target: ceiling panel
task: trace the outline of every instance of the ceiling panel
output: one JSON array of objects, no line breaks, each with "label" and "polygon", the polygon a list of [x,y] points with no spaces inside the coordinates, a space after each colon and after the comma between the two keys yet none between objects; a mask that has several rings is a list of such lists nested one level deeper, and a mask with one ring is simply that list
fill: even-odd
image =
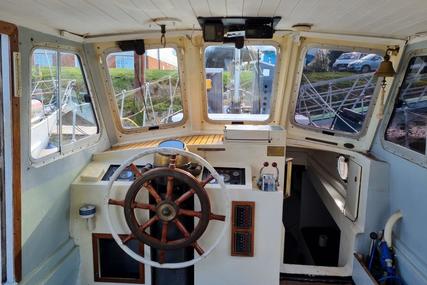
[{"label": "ceiling panel", "polygon": [[243,6],[245,1],[243,0],[226,0],[227,16],[242,16],[243,14]]},{"label": "ceiling panel", "polygon": [[226,14],[226,0],[207,0],[209,9],[212,16],[218,17],[225,16]]},{"label": "ceiling panel", "polygon": [[243,4],[243,11],[245,16],[256,16],[258,12],[260,6],[260,2],[262,1],[256,0],[245,0]]},{"label": "ceiling panel", "polygon": [[267,16],[265,17],[271,16],[269,17],[274,16],[281,1],[282,0],[264,0],[260,6],[258,12],[257,11],[257,16]]},{"label": "ceiling panel", "polygon": [[212,16],[211,11],[210,13],[210,8],[208,4],[207,0],[188,0],[193,10],[196,14],[197,16],[201,16],[206,17]]},{"label": "ceiling panel", "polygon": [[49,31],[63,29],[78,33],[101,34],[148,30],[158,28],[147,23],[153,18],[166,17],[174,17],[182,20],[168,29],[187,29],[198,28],[197,16],[282,16],[277,29],[288,29],[293,25],[299,23],[313,23],[312,31],[317,31],[350,34],[391,36],[404,38],[414,33],[427,31],[427,0],[360,0],[356,1],[352,0],[0,0],[0,19],[35,28],[47,26]]}]

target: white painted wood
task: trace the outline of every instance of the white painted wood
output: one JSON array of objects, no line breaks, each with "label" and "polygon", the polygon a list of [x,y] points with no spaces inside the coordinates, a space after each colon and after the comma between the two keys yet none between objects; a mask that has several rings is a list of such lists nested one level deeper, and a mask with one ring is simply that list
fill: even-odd
[{"label": "white painted wood", "polygon": [[322,32],[367,35],[380,35],[403,38],[426,30],[426,24],[425,15],[427,11],[427,3],[422,0],[411,0],[407,1],[393,0],[380,0],[376,1],[362,0],[358,1],[346,0],[330,0],[326,1],[312,0],[180,0],[79,0],[66,1],[42,0],[33,1],[22,0],[3,0],[0,5],[0,19],[14,22],[23,25],[52,33],[56,29],[64,29],[83,34],[102,34],[119,33],[127,31],[145,31],[151,29],[149,25],[144,23],[151,18],[164,17],[177,17],[181,19],[181,23],[177,24],[173,29],[191,29],[199,16],[281,16],[283,20],[278,24],[277,29],[289,29],[294,24],[307,22],[314,24],[312,31]]},{"label": "white painted wood", "polygon": [[280,4],[283,0],[263,0],[265,1],[261,1],[262,5],[261,4],[258,10],[257,15],[258,16],[263,16],[270,17],[275,14]]},{"label": "white painted wood", "polygon": [[[237,167],[246,167],[246,185],[227,185],[227,190],[232,200],[247,201],[255,201],[255,257],[230,257],[230,241],[231,235],[230,224],[227,225],[225,235],[213,252],[205,259],[195,265],[195,285],[212,285],[217,284],[220,276],[222,284],[266,284],[279,285],[279,277],[282,235],[282,222],[281,224],[283,192],[264,192],[254,189],[252,178],[257,175],[246,163],[238,163],[234,161],[259,160],[265,146],[260,145],[250,148],[253,157],[236,159],[236,155],[230,157],[231,153],[238,153],[235,148],[219,155],[215,152],[198,152],[206,157],[214,166]],[[104,197],[107,191],[108,181],[83,181],[79,175],[71,185],[70,228],[71,236],[79,247],[81,259],[81,284],[109,284],[93,282],[92,250],[91,233],[108,233],[109,231],[102,206]],[[88,168],[106,169],[109,164],[117,162],[132,155],[135,151],[119,151],[117,152],[107,152],[89,164]],[[78,208],[86,202],[97,206],[96,227],[94,231],[89,231],[84,220],[78,217]],[[227,210],[222,195],[218,185],[208,184],[206,188],[209,194],[212,208],[214,213],[223,213]],[[214,242],[215,238],[222,227],[222,223],[211,221],[206,232],[198,242],[205,249]],[[116,207],[113,216],[118,226],[120,233],[129,233],[122,212],[122,208]],[[115,182],[114,199],[123,199],[131,182]],[[150,266],[145,265],[145,284],[150,285],[151,281]],[[152,157],[146,157],[136,163],[145,163],[151,161]],[[149,248],[145,247],[145,254],[149,256]],[[148,195],[145,191],[143,195]]]},{"label": "white painted wood", "polygon": [[6,284],[9,285],[15,284],[14,269],[14,254],[13,250],[14,244],[14,234],[13,223],[14,219],[13,214],[13,193],[12,178],[13,174],[12,149],[12,116],[11,111],[12,107],[11,100],[11,91],[10,80],[11,76],[10,71],[10,42],[8,36],[1,34],[1,68],[2,72],[0,74],[2,76],[1,80],[3,89],[2,88],[3,124],[4,146],[4,178],[5,220],[4,218],[5,224],[6,254],[5,252],[6,260],[2,260],[2,264],[6,262]]},{"label": "white painted wood", "polygon": [[261,1],[255,0],[245,0],[243,4],[243,15],[250,16],[256,16],[258,12],[258,10],[260,6]]},{"label": "white painted wood", "polygon": [[226,16],[227,11],[226,10],[226,0],[207,0],[208,6],[212,16],[217,17],[222,17]]},{"label": "white painted wood", "polygon": [[[225,236],[214,252],[205,260],[195,265],[195,284],[200,285],[237,284],[235,285],[252,284],[258,284],[279,285],[281,248],[282,238],[282,222],[281,224],[283,192],[267,192],[237,189],[229,189],[231,199],[238,201],[255,201],[255,218],[254,257],[238,257],[230,256],[231,230],[229,226]],[[207,189],[213,203],[219,203],[215,189]],[[208,231],[206,236],[211,235]]]},{"label": "white painted wood", "polygon": [[349,219],[353,220],[357,219],[359,207],[360,187],[362,171],[362,167],[351,159],[350,159],[348,163],[349,167],[348,172],[347,186],[346,193],[344,209],[344,213]]},{"label": "white painted wood", "polygon": [[206,17],[212,16],[207,0],[187,0],[192,8],[192,9],[197,16]]},{"label": "white painted wood", "polygon": [[244,12],[243,11],[243,6],[246,1],[244,0],[234,0],[236,1],[230,0],[226,0],[226,11],[227,11],[226,15],[229,16],[242,16]]},{"label": "white painted wood", "polygon": [[352,276],[353,280],[356,285],[378,285],[378,283],[374,282],[360,263],[354,256],[353,267],[353,272]]}]

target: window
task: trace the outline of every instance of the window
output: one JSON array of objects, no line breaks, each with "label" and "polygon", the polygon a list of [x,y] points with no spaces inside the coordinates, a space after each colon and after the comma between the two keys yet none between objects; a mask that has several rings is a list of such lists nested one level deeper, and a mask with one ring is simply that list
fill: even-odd
[{"label": "window", "polygon": [[271,106],[273,98],[273,90],[276,65],[277,52],[275,46],[261,45],[246,46],[241,49],[237,49],[233,46],[229,45],[222,45],[220,46],[208,46],[204,53],[206,81],[207,107],[208,118],[212,120],[255,121],[265,121],[269,119],[271,112]]},{"label": "window", "polygon": [[345,52],[345,50],[317,48],[310,48],[306,53],[294,118],[297,125],[304,126],[331,131],[339,131],[351,134],[357,134],[361,131],[372,102],[372,98],[376,89],[377,79],[374,74],[382,60],[381,56],[374,53],[367,54],[360,52]]},{"label": "window", "polygon": [[31,82],[31,153],[32,157],[37,159],[53,153],[59,152],[63,146],[73,143],[90,136],[98,133],[98,128],[90,95],[88,90],[79,58],[76,54],[72,53],[46,49],[35,49],[32,55]]},{"label": "window", "polygon": [[395,102],[394,109],[385,134],[386,140],[414,151],[422,154],[426,153],[427,116],[427,56],[416,56],[411,58],[402,84]]},{"label": "window", "polygon": [[138,55],[132,51],[110,53],[107,57],[107,63],[113,87],[118,110],[122,127],[128,129],[157,126],[181,122],[183,119],[183,112],[181,86],[181,82],[179,74],[179,62],[175,48],[147,49],[144,55]]}]

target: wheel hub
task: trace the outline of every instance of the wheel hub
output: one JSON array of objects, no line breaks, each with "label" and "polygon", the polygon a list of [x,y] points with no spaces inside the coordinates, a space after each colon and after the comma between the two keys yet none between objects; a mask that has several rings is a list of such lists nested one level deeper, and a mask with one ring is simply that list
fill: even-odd
[{"label": "wheel hub", "polygon": [[171,221],[176,218],[178,211],[177,206],[172,202],[165,201],[158,206],[156,212],[160,220],[167,222]]}]

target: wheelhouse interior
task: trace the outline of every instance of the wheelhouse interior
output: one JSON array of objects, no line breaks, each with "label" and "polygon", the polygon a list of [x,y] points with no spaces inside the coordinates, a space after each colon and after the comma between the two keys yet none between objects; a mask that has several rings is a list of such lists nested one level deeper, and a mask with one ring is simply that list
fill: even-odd
[{"label": "wheelhouse interior", "polygon": [[322,282],[333,284],[427,284],[427,233],[423,223],[426,213],[426,186],[427,74],[426,2],[422,1],[312,1],[196,0],[41,1],[2,1],[0,5],[1,179],[1,275],[3,284],[88,284],[207,285],[222,284],[277,285]]}]

